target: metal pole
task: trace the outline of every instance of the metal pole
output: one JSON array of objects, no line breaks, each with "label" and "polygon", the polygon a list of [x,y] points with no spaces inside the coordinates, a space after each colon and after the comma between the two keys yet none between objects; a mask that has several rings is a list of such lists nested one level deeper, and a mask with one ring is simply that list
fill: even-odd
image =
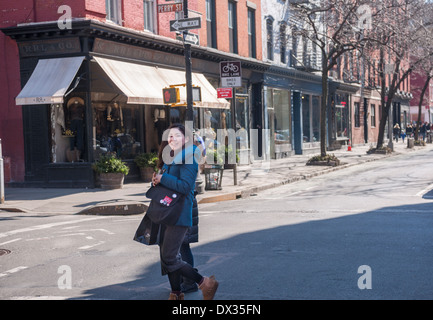
[{"label": "metal pole", "polygon": [[[192,82],[192,74],[191,51],[191,44],[184,42],[185,69],[186,77],[186,88],[187,102],[186,121],[193,121],[194,114],[193,113],[193,105]],[[184,16],[185,19],[188,18],[188,1],[184,0],[183,4]],[[183,33],[184,39],[188,33],[186,29]]]},{"label": "metal pole", "polygon": [[1,137],[0,140],[0,204],[4,204],[5,200],[4,191],[4,167],[2,153],[2,146]]}]

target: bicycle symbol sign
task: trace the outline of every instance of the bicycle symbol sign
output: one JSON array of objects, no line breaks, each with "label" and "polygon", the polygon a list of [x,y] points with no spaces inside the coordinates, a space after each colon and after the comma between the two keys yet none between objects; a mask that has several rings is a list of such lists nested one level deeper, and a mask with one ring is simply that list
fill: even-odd
[{"label": "bicycle symbol sign", "polygon": [[241,62],[239,61],[227,61],[225,62],[220,62],[220,69],[221,83],[222,87],[240,87],[241,85]]},{"label": "bicycle symbol sign", "polygon": [[220,74],[222,78],[227,77],[241,77],[241,64],[239,61],[236,61],[232,62],[220,62]]}]

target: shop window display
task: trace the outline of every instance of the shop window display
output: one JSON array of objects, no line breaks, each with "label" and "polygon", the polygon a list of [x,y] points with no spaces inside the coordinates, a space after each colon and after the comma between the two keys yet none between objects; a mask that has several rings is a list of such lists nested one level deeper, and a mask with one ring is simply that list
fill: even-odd
[{"label": "shop window display", "polygon": [[132,159],[140,152],[141,146],[139,132],[139,107],[134,105],[128,105],[121,103],[115,102],[110,104],[96,103],[93,105],[94,115],[94,157],[98,160],[100,156],[109,152],[115,153],[118,158],[125,159]]},{"label": "shop window display", "polygon": [[84,100],[80,97],[75,96],[71,98],[64,104],[57,104],[51,105],[51,130],[52,134],[51,145],[51,163],[68,162],[82,162],[85,158],[85,107]]}]

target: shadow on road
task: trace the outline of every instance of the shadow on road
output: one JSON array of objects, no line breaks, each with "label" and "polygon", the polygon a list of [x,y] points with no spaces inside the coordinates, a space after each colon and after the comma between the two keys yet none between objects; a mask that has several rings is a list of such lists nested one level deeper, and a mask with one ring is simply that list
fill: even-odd
[{"label": "shadow on road", "polygon": [[[422,204],[381,208],[377,210],[330,219],[316,220],[242,234],[226,239],[204,244],[198,244],[193,247],[197,267],[205,275],[215,274],[221,283],[215,298],[232,300],[321,299],[433,299],[433,276],[432,272],[433,258],[433,202]],[[144,268],[141,275],[130,281],[84,291],[87,299],[168,299],[169,287],[167,277],[160,277],[160,265],[156,263]],[[359,266],[369,266],[371,270],[371,289],[360,289],[357,283],[365,284],[364,277],[370,276],[363,271],[358,272]],[[141,245],[131,241],[131,246],[137,246],[137,252],[146,249],[149,254],[159,255],[158,247],[145,248]],[[200,293],[187,294],[186,299],[201,299]],[[124,261],[124,263],[141,263],[138,261]]]}]

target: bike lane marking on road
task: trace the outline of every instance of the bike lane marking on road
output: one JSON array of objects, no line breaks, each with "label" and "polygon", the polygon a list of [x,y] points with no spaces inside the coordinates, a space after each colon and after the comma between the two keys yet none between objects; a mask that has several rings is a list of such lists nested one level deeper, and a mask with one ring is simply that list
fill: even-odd
[{"label": "bike lane marking on road", "polygon": [[0,246],[7,244],[9,244],[17,241],[22,240],[22,238],[19,238],[15,239],[1,243],[0,242]]},{"label": "bike lane marking on road", "polygon": [[27,266],[19,266],[21,267],[17,267],[6,271],[2,273],[0,273],[0,278],[3,277],[7,276],[11,274],[15,273],[28,268]]},{"label": "bike lane marking on road", "polygon": [[98,243],[91,245],[84,246],[77,248],[80,250],[86,250],[97,246],[105,243],[105,241],[99,241]]},{"label": "bike lane marking on road", "polygon": [[67,221],[61,222],[38,225],[30,227],[19,229],[8,231],[9,232],[0,233],[0,238],[2,238],[20,233],[35,231],[54,227],[64,225],[91,221],[93,220],[106,219],[106,217],[96,217],[94,218],[90,218],[71,221]]}]

